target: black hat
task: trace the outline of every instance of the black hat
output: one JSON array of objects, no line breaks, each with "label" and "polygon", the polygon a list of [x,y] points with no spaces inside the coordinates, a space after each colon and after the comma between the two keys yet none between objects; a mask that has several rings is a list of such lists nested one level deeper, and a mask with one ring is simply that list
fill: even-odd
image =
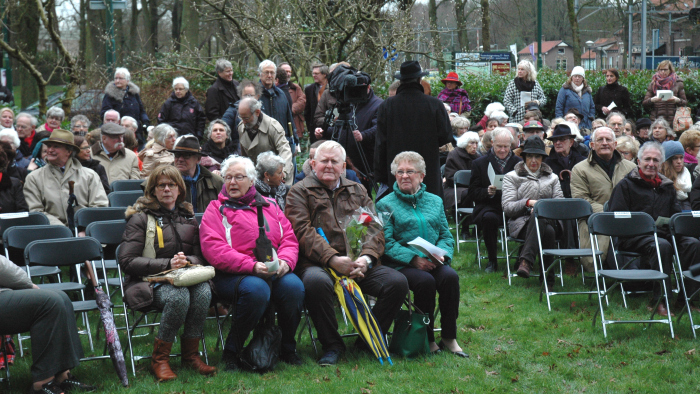
[{"label": "black hat", "polygon": [[106,123],[101,126],[100,130],[102,135],[123,135],[126,133],[126,129],[123,127],[117,124],[113,123]]},{"label": "black hat", "polygon": [[203,155],[201,149],[198,138],[191,134],[186,135],[182,136],[177,139],[173,149],[167,151],[173,153],[183,153],[196,154]]},{"label": "black hat", "polygon": [[638,131],[641,128],[650,128],[652,123],[650,119],[646,118],[641,118],[637,120],[635,125]]},{"label": "black hat", "polygon": [[554,129],[551,136],[547,137],[547,139],[552,140],[553,140],[565,137],[575,137],[575,135],[571,132],[571,128],[567,125],[562,123],[559,123]]},{"label": "black hat", "polygon": [[537,102],[533,101],[528,101],[530,102],[525,103],[525,111],[531,111],[540,110],[538,105]]},{"label": "black hat", "polygon": [[568,114],[570,113],[576,115],[579,119],[581,122],[584,118],[584,115],[579,112],[576,108],[572,108],[566,113]]},{"label": "black hat", "polygon": [[395,78],[400,80],[413,79],[417,78],[422,77],[430,73],[426,71],[423,71],[418,61],[413,60],[409,60],[402,63],[400,68],[400,72],[395,73]]},{"label": "black hat", "polygon": [[545,145],[543,140],[537,136],[530,136],[525,142],[522,147],[521,155],[523,158],[525,154],[538,154],[544,156],[548,156],[545,149]]}]

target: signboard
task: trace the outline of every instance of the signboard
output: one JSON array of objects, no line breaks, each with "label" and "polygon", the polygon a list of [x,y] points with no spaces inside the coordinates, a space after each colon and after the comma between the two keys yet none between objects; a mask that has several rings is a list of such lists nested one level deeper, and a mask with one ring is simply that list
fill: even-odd
[{"label": "signboard", "polygon": [[509,52],[483,52],[479,54],[479,56],[480,60],[495,61],[510,61],[511,57],[511,53]]},{"label": "signboard", "polygon": [[490,71],[490,66],[488,62],[460,62],[456,64],[456,70],[459,71],[464,72],[468,71],[478,73],[488,74]]},{"label": "signboard", "polygon": [[509,61],[492,61],[491,64],[491,74],[494,75],[504,75],[508,74],[511,70],[511,62]]},{"label": "signboard", "polygon": [[455,54],[455,60],[458,61],[479,61],[480,59],[480,54],[475,52],[463,53],[458,52],[456,53]]},{"label": "signboard", "polygon": [[[94,10],[103,10],[108,8],[109,0],[89,0],[89,9]],[[112,5],[114,10],[124,10],[127,8],[127,4],[126,0],[112,0]]]}]

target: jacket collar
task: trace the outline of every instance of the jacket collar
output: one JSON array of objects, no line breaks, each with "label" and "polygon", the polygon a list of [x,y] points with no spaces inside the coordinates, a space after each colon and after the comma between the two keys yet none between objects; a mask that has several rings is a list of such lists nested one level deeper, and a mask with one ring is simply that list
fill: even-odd
[{"label": "jacket collar", "polygon": [[[639,168],[637,165],[627,176],[631,181],[640,186],[650,189],[652,189],[651,185],[642,179],[639,173]],[[673,181],[663,175],[664,174],[659,173],[659,177],[661,178],[661,183],[659,188],[673,187]]]},{"label": "jacket collar", "polygon": [[[122,103],[126,92],[116,87],[113,82],[109,82],[105,89],[105,94]],[[140,95],[140,88],[131,82],[129,82],[127,86],[127,90],[129,94],[136,95]]]},{"label": "jacket collar", "polygon": [[[93,156],[94,157],[95,157],[101,154],[106,157],[108,157],[107,153],[104,150],[101,141],[99,141],[92,145],[91,149]],[[125,155],[125,148],[120,148],[117,152],[114,157],[115,159],[121,152],[121,155]]]},{"label": "jacket collar", "polygon": [[[524,161],[520,161],[515,165],[514,170],[518,176],[522,177],[526,177],[530,176],[529,172],[526,170]],[[540,178],[544,176],[548,176],[552,174],[552,170],[550,166],[543,162],[542,162],[540,170]]]},{"label": "jacket collar", "polygon": [[[589,165],[593,166],[597,164],[594,158],[593,159],[594,150],[591,149],[588,155],[587,159],[586,159]],[[623,160],[623,159],[620,153],[616,150],[614,150],[613,153],[613,161],[614,159],[616,164]]]},{"label": "jacket collar", "polygon": [[[173,215],[173,213],[162,207],[155,197],[142,196],[131,206],[127,208],[125,215],[127,219],[134,214],[141,212],[145,212],[159,217],[169,215]],[[193,208],[191,204],[187,202],[182,202],[177,205],[174,212],[182,216],[194,216]]]},{"label": "jacket collar", "polygon": [[420,188],[416,193],[412,194],[407,194],[401,191],[399,187],[397,182],[394,182],[393,186],[393,190],[395,194],[398,199],[414,206],[416,206],[421,199],[424,195],[427,186],[423,183],[421,183]]}]

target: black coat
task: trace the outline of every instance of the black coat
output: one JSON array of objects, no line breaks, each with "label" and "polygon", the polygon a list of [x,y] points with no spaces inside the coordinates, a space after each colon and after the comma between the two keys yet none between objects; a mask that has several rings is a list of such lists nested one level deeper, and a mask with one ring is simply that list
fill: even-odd
[{"label": "black coat", "polygon": [[85,161],[79,160],[82,166],[90,169],[96,172],[100,178],[103,187],[107,196],[111,192],[111,188],[106,170],[99,161],[92,159]]},{"label": "black coat", "polygon": [[129,116],[135,119],[139,122],[139,127],[141,130],[144,126],[148,126],[150,122],[143,105],[140,95],[140,89],[134,84],[129,82],[125,91],[123,91],[115,86],[111,81],[106,87],[101,109],[100,118],[103,119],[106,112],[111,109],[119,112],[120,117]]},{"label": "black coat", "polygon": [[[453,208],[455,204],[454,193],[454,176],[457,171],[466,170],[471,170],[473,161],[479,157],[475,154],[471,155],[463,148],[456,148],[449,152],[445,165],[445,173],[444,171],[445,182],[443,186],[444,190],[444,203],[445,209],[449,209]],[[468,201],[468,187],[457,187],[457,197],[461,207],[467,207]]]},{"label": "black coat", "polygon": [[[700,210],[700,177],[697,177],[693,182],[691,190],[689,194],[689,200],[691,204],[691,208],[693,211]],[[695,173],[691,170],[691,176]]]},{"label": "black coat", "polygon": [[[275,86],[268,90],[263,86],[263,92],[259,100],[262,102],[263,107],[262,112],[278,121],[285,131],[285,135],[288,140],[293,136],[295,144],[297,139],[296,128],[292,112],[292,103],[287,100],[287,95],[279,88]],[[290,140],[290,145],[293,154],[295,153],[291,141]],[[290,123],[292,128],[289,128]]]},{"label": "black coat", "polygon": [[496,174],[503,175],[513,170],[516,164],[523,160],[514,154],[512,154],[501,173],[499,170],[496,159],[493,153],[489,152],[487,155],[483,156],[472,162],[471,170],[472,174],[469,187],[468,195],[468,199],[476,204],[472,216],[474,221],[477,225],[481,225],[481,221],[485,212],[492,212],[500,217],[502,214],[502,190],[497,190],[495,195],[491,198],[488,194],[488,188],[491,184],[488,174],[488,167],[490,162]]},{"label": "black coat", "polygon": [[[574,146],[572,145],[568,159],[568,165],[565,166],[554,149],[550,150],[550,154],[544,161],[552,170],[553,174],[557,175],[559,178],[562,191],[565,198],[570,198],[572,197],[570,185],[571,177],[571,171],[576,164],[586,159],[586,157],[580,154]],[[563,170],[569,170],[567,172]]]},{"label": "black coat", "polygon": [[605,119],[607,115],[603,114],[602,107],[606,107],[614,101],[617,107],[612,110],[615,111],[620,112],[628,119],[632,119],[633,115],[631,107],[631,103],[630,94],[627,88],[616,82],[613,84],[607,84],[600,87],[594,97],[594,103],[598,117]]},{"label": "black coat", "polygon": [[436,98],[425,94],[422,85],[415,83],[402,83],[397,90],[397,95],[386,100],[379,106],[377,116],[377,131],[375,147],[374,172],[375,180],[390,186],[394,184],[394,179],[390,172],[390,165],[397,154],[406,151],[415,151],[422,156],[426,164],[426,175],[423,182],[426,186],[426,191],[442,197],[442,180],[440,172],[439,147],[449,143],[452,139],[452,132],[449,118],[443,103]]},{"label": "black coat", "polygon": [[23,183],[17,178],[10,177],[8,173],[2,173],[2,179],[0,179],[0,214],[20,212],[28,212],[28,206],[25,200],[23,189]]},{"label": "black coat", "polygon": [[180,136],[188,134],[194,135],[201,139],[203,137],[206,120],[205,112],[195,97],[188,91],[182,99],[176,98],[174,91],[168,100],[166,100],[159,112],[158,117],[159,123],[166,123],[173,127],[177,131]]},{"label": "black coat", "polygon": [[239,81],[233,80],[230,82],[225,81],[219,77],[217,78],[207,91],[206,96],[205,108],[206,112],[206,118],[210,121],[222,118],[227,109],[236,102],[240,100],[237,91]]},{"label": "black coat", "polygon": [[318,92],[320,88],[320,85],[313,83],[306,86],[304,90],[306,99],[306,103],[304,113],[304,117],[309,134],[311,143],[315,142],[316,138],[314,132],[315,127],[314,118],[315,113],[318,102]]}]

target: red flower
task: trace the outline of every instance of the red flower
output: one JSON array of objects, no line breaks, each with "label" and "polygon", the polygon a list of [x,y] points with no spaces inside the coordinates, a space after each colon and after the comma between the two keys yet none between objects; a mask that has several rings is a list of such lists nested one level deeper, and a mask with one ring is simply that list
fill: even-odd
[{"label": "red flower", "polygon": [[361,224],[365,226],[369,226],[370,225],[372,221],[372,217],[368,214],[364,213],[362,213],[358,221]]}]

